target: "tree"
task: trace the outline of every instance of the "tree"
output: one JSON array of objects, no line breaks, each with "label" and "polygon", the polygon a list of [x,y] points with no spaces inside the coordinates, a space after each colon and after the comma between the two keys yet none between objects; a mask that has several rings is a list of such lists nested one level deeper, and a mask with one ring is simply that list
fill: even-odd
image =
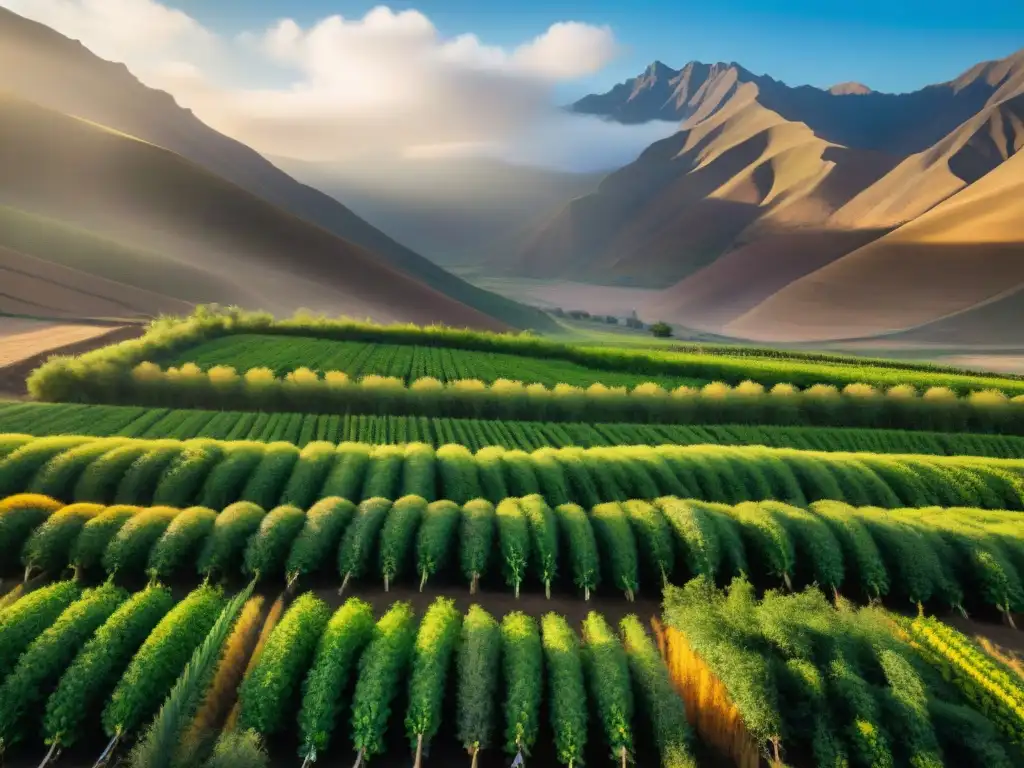
[{"label": "tree", "polygon": [[672,327],[664,322],[660,321],[651,325],[650,328],[651,333],[656,337],[661,338],[667,338],[672,336]]}]

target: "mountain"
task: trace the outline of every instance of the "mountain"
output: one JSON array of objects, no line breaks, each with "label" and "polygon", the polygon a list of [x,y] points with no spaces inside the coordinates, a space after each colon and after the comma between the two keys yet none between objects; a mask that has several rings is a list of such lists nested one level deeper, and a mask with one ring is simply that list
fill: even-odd
[{"label": "mountain", "polygon": [[554,207],[595,190],[604,173],[575,173],[511,163],[484,157],[372,157],[346,163],[322,164],[271,156],[275,165],[301,180],[343,201],[368,222],[391,234],[440,265],[475,266],[490,260],[502,260],[513,254],[525,230],[538,226]]},{"label": "mountain", "polygon": [[[285,313],[302,307],[388,321],[444,322],[450,325],[492,329],[508,328],[503,323],[438,291],[382,261],[367,250],[295,216],[169,150],[109,128],[10,96],[0,96],[0,203],[10,211],[11,230],[0,231],[0,245],[11,243],[32,256],[46,250],[45,257],[66,267],[117,278],[119,282],[184,301],[216,300]],[[116,264],[98,265],[82,256],[82,250],[59,252],[38,242],[39,216],[110,238],[123,246]]]},{"label": "mountain", "polygon": [[[605,178],[596,192],[566,204],[502,266],[506,274],[661,288],[645,313],[701,330],[764,340],[817,339],[914,332],[920,338],[969,321],[976,336],[982,317],[1006,316],[1016,304],[1014,259],[1024,266],[1024,223],[1015,231],[1017,179],[1024,169],[1017,154],[1024,146],[1024,53],[980,64],[953,80],[906,94],[883,94],[851,82],[825,90],[804,86],[792,87],[734,64],[689,64],[677,71],[657,62],[640,75],[604,94],[582,98],[571,109],[627,124],[662,118],[680,120],[679,132],[650,146],[633,162]],[[888,285],[895,286],[892,310],[874,312],[874,295],[889,296]],[[960,277],[966,263],[992,279]],[[988,223],[1001,222],[996,236]]]},{"label": "mountain", "polygon": [[727,331],[746,338],[813,340],[842,337],[869,337],[887,333],[894,329],[913,329],[908,336],[922,340],[971,344],[1020,343],[1020,320],[1024,315],[1024,154],[1016,154],[987,175],[920,216],[879,239],[786,286],[754,309],[724,326]]},{"label": "mountain", "polygon": [[87,120],[168,150],[260,198],[284,212],[309,222],[359,247],[371,260],[380,259],[456,301],[497,319],[497,324],[518,327],[545,327],[550,321],[542,314],[466,283],[379,231],[328,195],[299,183],[250,148],[207,127],[188,110],[180,108],[169,94],[143,86],[124,66],[99,59],[80,44],[46,27],[0,8],[0,89],[58,112]]}]

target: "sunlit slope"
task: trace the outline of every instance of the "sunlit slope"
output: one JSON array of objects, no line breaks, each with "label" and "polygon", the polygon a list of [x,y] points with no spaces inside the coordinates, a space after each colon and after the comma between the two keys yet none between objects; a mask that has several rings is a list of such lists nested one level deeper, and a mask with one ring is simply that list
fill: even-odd
[{"label": "sunlit slope", "polygon": [[38,316],[78,318],[89,317],[124,318],[151,317],[162,313],[175,314],[187,314],[193,308],[192,304],[159,293],[138,288],[2,247],[0,247],[0,313]]},{"label": "sunlit slope", "polygon": [[283,312],[302,307],[388,321],[399,320],[498,329],[507,326],[380,262],[364,249],[291,215],[172,152],[99,125],[62,114],[14,97],[0,96],[0,203],[74,224],[112,238],[129,247],[142,248],[212,276],[216,300]]},{"label": "sunlit slope", "polygon": [[792,340],[842,338],[869,336],[923,325],[1006,298],[1024,283],[1024,155],[1018,153],[981,179],[923,215],[882,238],[787,286],[727,327],[729,331],[742,336]]},{"label": "sunlit slope", "polygon": [[521,327],[551,327],[551,320],[543,314],[498,295],[480,289],[452,275],[375,228],[333,198],[292,178],[247,146],[208,127],[189,110],[179,107],[168,93],[143,86],[122,64],[105,61],[80,44],[47,27],[0,8],[0,88],[60,112],[88,119],[168,149],[261,198],[278,208],[324,229],[369,251],[363,255],[409,274],[460,303],[467,304],[505,324]]},{"label": "sunlit slope", "polygon": [[731,88],[723,81],[727,103],[716,93],[707,111],[696,114],[697,122],[647,149],[638,160],[606,178],[597,192],[572,202],[527,246],[521,268],[528,275],[541,277],[560,276],[634,280],[649,285],[667,285],[687,277],[736,247],[781,230],[819,226],[865,186],[879,178],[894,166],[898,159],[881,153],[850,149],[820,139],[803,123],[789,121],[759,103],[757,86],[749,82]]}]

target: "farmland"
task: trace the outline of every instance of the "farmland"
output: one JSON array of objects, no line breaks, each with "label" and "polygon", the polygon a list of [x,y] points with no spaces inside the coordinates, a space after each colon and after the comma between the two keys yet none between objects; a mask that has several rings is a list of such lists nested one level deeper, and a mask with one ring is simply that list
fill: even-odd
[{"label": "farmland", "polygon": [[572,345],[542,338],[299,317],[289,320],[203,307],[188,319],[158,319],[143,337],[45,364],[28,378],[33,402],[0,403],[0,759],[13,768],[93,765],[101,754],[128,768],[324,765],[506,766],[521,752],[528,766],[894,766],[1014,766],[1024,764],[1024,695],[1017,629],[1024,613],[1024,403],[1024,380],[934,366],[760,349],[689,346],[645,350]]},{"label": "farmland", "polygon": [[421,443],[398,445],[314,442],[300,449],[291,444],[235,441],[111,438],[68,436],[33,438],[22,434],[0,437],[0,494],[41,493],[64,502],[221,506],[245,500],[266,508],[298,501],[301,507],[318,498],[337,495],[357,502],[377,496],[393,498],[414,493],[429,500],[450,499],[460,503],[479,497],[495,503],[507,497],[541,493],[550,505],[573,503],[590,506],[604,502],[677,496],[731,504],[774,499],[799,505],[818,500],[844,501],[859,506],[900,507],[965,506],[995,509],[1024,509],[1024,459],[803,451],[752,446],[622,446],[591,448],[544,448],[529,452],[488,447],[474,453],[462,445],[448,444],[436,449]]},{"label": "farmland", "polygon": [[518,355],[424,346],[340,341],[314,338],[261,336],[252,334],[237,334],[220,338],[156,361],[167,366],[179,366],[192,362],[204,371],[215,366],[230,366],[242,371],[265,366],[281,377],[303,366],[318,372],[339,371],[354,379],[369,375],[400,378],[407,383],[426,377],[446,382],[468,379],[477,379],[490,383],[502,378],[552,386],[560,383],[584,387],[598,382],[608,386],[631,386],[651,380],[666,387],[703,385],[707,381],[681,376],[650,376],[598,369],[556,359],[549,360]]},{"label": "farmland", "polygon": [[351,590],[370,585],[427,589],[459,584],[472,594],[481,588],[520,595],[527,591],[586,600],[656,595],[666,582],[681,584],[698,576],[723,585],[742,575],[763,587],[792,589],[813,586],[862,602],[915,603],[941,610],[968,610],[979,615],[1007,615],[1024,611],[1024,523],[1018,513],[975,509],[859,508],[830,500],[801,508],[779,502],[749,502],[731,506],[671,497],[599,504],[588,510],[572,503],[551,507],[540,494],[491,502],[476,498],[463,504],[408,495],[394,501],[375,496],[357,505],[339,497],[323,497],[307,510],[289,503],[268,510],[251,502],[236,502],[221,510],[80,503],[66,505],[44,496],[22,495],[0,501],[1,544],[9,555],[0,574],[74,571],[79,577],[116,580],[130,585],[151,578],[169,582],[181,577],[251,579],[283,585],[327,583]]},{"label": "farmland", "polygon": [[301,448],[314,441],[395,444],[422,442],[437,447],[454,442],[475,451],[488,446],[530,451],[544,447],[678,444],[755,445],[806,450],[977,456],[1000,458],[1024,458],[1024,438],[1014,436],[874,429],[731,425],[703,425],[555,422],[437,418],[421,416],[287,412],[220,411],[119,406],[0,402],[0,432],[35,435],[85,435],[104,437],[246,440],[262,442],[289,442]]}]

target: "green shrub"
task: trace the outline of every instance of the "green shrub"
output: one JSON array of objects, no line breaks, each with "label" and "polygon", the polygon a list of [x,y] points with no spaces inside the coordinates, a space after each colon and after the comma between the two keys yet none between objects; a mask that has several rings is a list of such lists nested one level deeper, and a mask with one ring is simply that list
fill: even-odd
[{"label": "green shrub", "polygon": [[212,531],[206,539],[197,561],[197,572],[208,578],[215,574],[225,576],[233,574],[242,566],[245,549],[249,540],[258,530],[265,516],[265,511],[254,503],[243,501],[228,506],[217,517]]},{"label": "green shrub", "polygon": [[299,686],[314,660],[318,642],[330,619],[330,613],[326,604],[308,592],[296,599],[288,609],[269,637],[255,665],[247,675],[239,689],[239,727],[252,730],[264,736],[274,735],[283,728]]},{"label": "green shrub", "polygon": [[1,682],[15,666],[20,656],[33,640],[51,626],[68,606],[80,597],[81,592],[77,582],[63,581],[42,587],[23,596],[0,612],[0,678]]},{"label": "green shrub", "polygon": [[428,506],[426,500],[418,496],[406,496],[395,501],[381,529],[380,539],[379,558],[381,573],[384,579],[385,591],[389,590],[389,585],[405,572],[407,562],[411,560],[413,545],[417,530]]},{"label": "green shrub", "polygon": [[530,533],[527,519],[516,499],[506,499],[497,505],[495,515],[497,526],[499,543],[506,583],[514,588],[515,596],[519,597],[520,587],[529,562],[530,552]]},{"label": "green shrub", "polygon": [[0,745],[5,747],[15,744],[26,734],[22,724],[35,707],[55,684],[87,641],[127,598],[127,592],[109,583],[94,589],[86,590],[79,599],[69,605],[46,630],[32,640],[0,687]]},{"label": "green shrub", "polygon": [[457,532],[462,513],[458,505],[448,500],[431,502],[423,512],[423,518],[417,534],[416,549],[417,571],[420,576],[420,592],[429,577],[443,571],[448,565],[452,556],[452,550],[457,542]]},{"label": "green shrub", "polygon": [[470,593],[475,594],[480,578],[486,573],[495,536],[496,516],[494,506],[489,502],[482,499],[475,499],[464,504],[462,510],[459,538],[459,546],[460,564],[463,575],[470,583]]},{"label": "green shrub", "polygon": [[370,642],[360,659],[358,677],[353,699],[351,720],[353,746],[364,760],[385,750],[384,739],[392,707],[402,676],[406,675],[416,636],[414,614],[409,603],[398,602],[375,625]]},{"label": "green shrub", "polygon": [[380,498],[371,498],[361,503],[352,522],[348,527],[342,540],[338,555],[338,569],[343,578],[341,589],[342,592],[351,578],[360,578],[366,571],[377,544],[379,534],[392,507],[392,501]]},{"label": "green shrub", "polygon": [[262,518],[258,529],[248,540],[243,559],[243,572],[261,580],[279,574],[283,575],[286,560],[294,541],[306,524],[306,517],[302,510],[295,506],[283,505],[272,510]]},{"label": "green shrub", "polygon": [[67,747],[73,746],[83,735],[89,713],[110,695],[119,678],[143,643],[174,604],[170,591],[163,587],[152,586],[134,595],[120,606],[89,640],[61,677],[57,687],[47,700],[44,728],[47,743]]},{"label": "green shrub", "polygon": [[170,523],[150,552],[147,571],[151,578],[163,580],[167,580],[183,571],[187,565],[195,560],[195,552],[199,550],[214,528],[217,516],[213,510],[203,507],[191,507],[180,512]]},{"label": "green shrub", "polygon": [[475,758],[480,751],[491,747],[495,725],[496,695],[498,688],[502,636],[497,623],[492,616],[479,606],[474,604],[470,607],[462,625],[462,632],[457,651],[457,734],[462,745]]},{"label": "green shrub", "polygon": [[500,625],[502,666],[504,683],[505,751],[511,754],[519,753],[529,756],[536,742],[538,734],[543,680],[543,652],[541,636],[536,620],[520,612],[506,614]]},{"label": "green shrub", "polygon": [[103,727],[108,737],[128,736],[155,714],[194,652],[214,625],[225,603],[222,592],[218,589],[205,585],[192,592],[165,615],[148,636],[132,659],[116,686],[102,714]]},{"label": "green shrub", "polygon": [[548,613],[542,618],[541,625],[545,664],[548,673],[551,725],[554,737],[554,743],[559,761],[571,767],[582,764],[588,732],[588,713],[579,640],[564,618],[553,613]]},{"label": "green shrub", "polygon": [[47,572],[58,573],[69,564],[71,550],[85,524],[103,511],[102,505],[84,503],[65,506],[53,512],[31,535],[26,543],[22,553],[22,560],[27,569],[26,573],[36,570]]},{"label": "green shrub", "polygon": [[412,653],[408,711],[405,720],[406,732],[411,741],[419,762],[423,753],[440,729],[448,674],[460,635],[462,617],[451,599],[439,598],[433,602],[424,615],[417,633]]},{"label": "green shrub", "polygon": [[589,516],[576,504],[562,504],[555,509],[561,539],[572,570],[573,582],[576,587],[583,590],[585,599],[589,601],[591,592],[600,584],[600,572],[597,540]]},{"label": "green shrub", "polygon": [[130,517],[112,538],[103,555],[102,564],[105,571],[112,575],[134,575],[144,573],[151,551],[174,519],[180,513],[178,509],[166,507],[148,507]]},{"label": "green shrub", "polygon": [[294,541],[287,562],[286,569],[289,582],[293,582],[298,576],[314,573],[323,570],[326,566],[331,552],[336,550],[346,529],[356,512],[356,506],[349,501],[338,497],[328,497],[321,500],[307,511],[303,526]]},{"label": "green shrub", "polygon": [[372,608],[369,604],[356,598],[350,598],[332,616],[319,640],[313,662],[303,686],[303,700],[298,720],[302,743],[301,754],[305,757],[315,759],[318,753],[326,750],[343,704],[343,692],[348,690],[348,682],[355,672],[358,659],[373,635],[374,623]]}]

